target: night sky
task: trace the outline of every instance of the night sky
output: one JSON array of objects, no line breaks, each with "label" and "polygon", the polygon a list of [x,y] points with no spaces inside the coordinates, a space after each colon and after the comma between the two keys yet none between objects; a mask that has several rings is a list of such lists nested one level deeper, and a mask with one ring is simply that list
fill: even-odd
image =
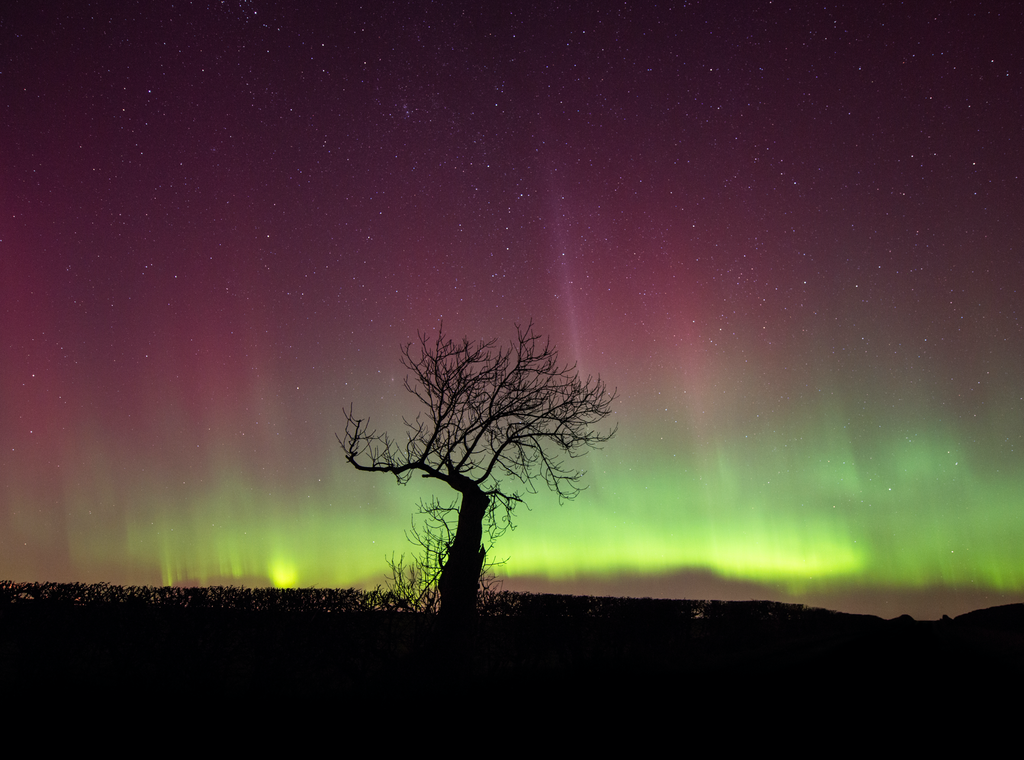
[{"label": "night sky", "polygon": [[404,537],[419,498],[454,499],[441,483],[355,472],[337,446],[347,406],[395,434],[418,407],[403,387],[399,348],[422,331],[507,341],[530,319],[578,367],[618,388],[616,438],[583,461],[588,489],[570,504],[539,492],[496,548],[506,589],[790,601],[845,610],[931,618],[1024,599],[1024,14],[1018,2],[746,3],[449,3],[280,3],[227,1],[192,3],[19,3],[0,13],[0,577],[11,580],[351,587],[378,584],[390,555],[413,551]]}]

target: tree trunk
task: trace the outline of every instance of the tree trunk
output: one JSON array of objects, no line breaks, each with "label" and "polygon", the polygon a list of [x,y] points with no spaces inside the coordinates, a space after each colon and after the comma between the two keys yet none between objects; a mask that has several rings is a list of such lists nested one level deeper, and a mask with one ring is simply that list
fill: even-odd
[{"label": "tree trunk", "polygon": [[447,562],[442,570],[438,585],[441,596],[440,614],[447,619],[470,619],[476,615],[476,604],[481,572],[486,551],[482,545],[482,525],[489,503],[489,497],[474,482],[461,483],[462,502],[460,508],[455,538],[449,549]]}]

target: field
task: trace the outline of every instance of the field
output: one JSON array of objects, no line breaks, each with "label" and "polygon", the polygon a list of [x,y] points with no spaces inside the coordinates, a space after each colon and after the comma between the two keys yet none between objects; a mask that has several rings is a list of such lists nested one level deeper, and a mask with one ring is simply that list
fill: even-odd
[{"label": "field", "polygon": [[713,710],[723,697],[752,709],[761,700],[769,711],[785,700],[817,706],[858,703],[867,689],[885,699],[920,697],[948,701],[951,694],[988,694],[1003,681],[1016,681],[1024,668],[1024,605],[997,607],[939,621],[891,620],[766,601],[732,602],[582,597],[495,592],[481,594],[478,619],[465,631],[444,630],[436,616],[404,611],[378,590],[117,587],[108,585],[13,583],[0,582],[0,677],[7,688],[24,694],[151,693],[174,699],[254,701],[294,698],[385,704],[389,697],[488,694],[487,699],[553,698],[608,702],[671,699],[692,709]]}]

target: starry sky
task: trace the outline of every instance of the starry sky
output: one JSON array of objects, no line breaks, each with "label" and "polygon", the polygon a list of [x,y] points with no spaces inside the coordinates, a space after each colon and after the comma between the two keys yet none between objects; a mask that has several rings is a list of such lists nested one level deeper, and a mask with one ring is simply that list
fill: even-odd
[{"label": "starry sky", "polygon": [[0,576],[11,580],[351,587],[377,585],[392,554],[412,551],[404,536],[419,498],[455,498],[439,484],[355,472],[337,446],[347,406],[394,433],[418,407],[403,387],[399,348],[423,332],[508,341],[530,319],[582,371],[617,387],[615,439],[583,461],[588,489],[570,504],[538,492],[494,550],[507,589],[693,598],[773,599],[883,615],[931,618],[1024,599],[1024,48],[1024,12],[1013,2],[633,3],[285,3],[227,1],[190,3],[72,2],[17,4],[0,14]]}]

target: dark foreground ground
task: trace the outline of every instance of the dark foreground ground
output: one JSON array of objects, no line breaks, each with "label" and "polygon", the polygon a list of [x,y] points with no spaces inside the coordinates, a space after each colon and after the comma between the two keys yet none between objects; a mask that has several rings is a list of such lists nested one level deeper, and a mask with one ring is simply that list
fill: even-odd
[{"label": "dark foreground ground", "polygon": [[454,698],[480,705],[482,712],[548,704],[655,705],[664,712],[689,716],[742,709],[783,717],[789,710],[850,713],[851,708],[889,714],[905,705],[929,705],[930,720],[941,720],[938,711],[986,700],[1018,700],[1024,665],[1024,605],[997,607],[939,621],[891,620],[769,602],[728,602],[574,597],[497,593],[481,601],[481,615],[470,630],[453,632],[440,628],[436,617],[392,609],[377,596],[354,590],[171,589],[0,582],[0,683],[8,695],[100,695],[132,701],[152,697],[176,703],[270,704],[290,700],[391,709]]}]

